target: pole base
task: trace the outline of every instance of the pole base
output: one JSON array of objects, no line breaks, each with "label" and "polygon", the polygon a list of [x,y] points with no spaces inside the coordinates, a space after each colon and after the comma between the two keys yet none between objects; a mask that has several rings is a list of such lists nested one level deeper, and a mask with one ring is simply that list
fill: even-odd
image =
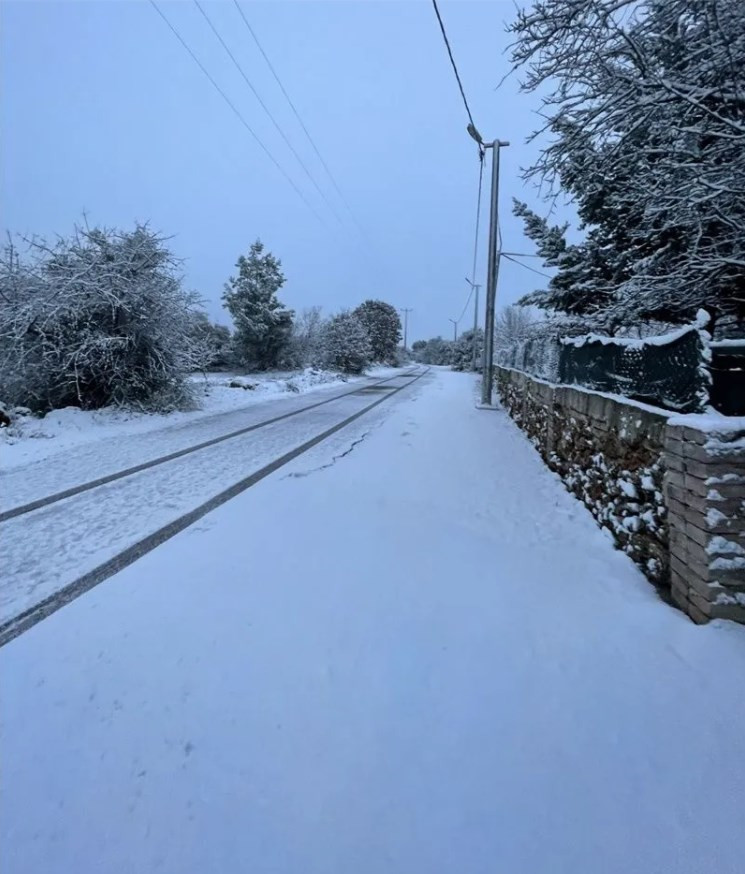
[{"label": "pole base", "polygon": [[493,404],[476,403],[476,409],[481,410],[486,410],[497,411],[501,409],[501,407]]}]

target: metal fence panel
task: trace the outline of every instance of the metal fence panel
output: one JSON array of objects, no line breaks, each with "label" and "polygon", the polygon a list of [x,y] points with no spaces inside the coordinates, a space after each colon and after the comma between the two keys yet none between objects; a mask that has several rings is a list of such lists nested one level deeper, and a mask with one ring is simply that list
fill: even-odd
[{"label": "metal fence panel", "polygon": [[538,338],[521,341],[498,351],[497,360],[500,365],[517,369],[549,381],[580,386],[595,390],[624,396],[678,412],[701,412],[708,405],[711,376],[708,365],[710,356],[708,345],[696,325],[667,335],[638,340],[593,336],[560,340],[554,337]]}]

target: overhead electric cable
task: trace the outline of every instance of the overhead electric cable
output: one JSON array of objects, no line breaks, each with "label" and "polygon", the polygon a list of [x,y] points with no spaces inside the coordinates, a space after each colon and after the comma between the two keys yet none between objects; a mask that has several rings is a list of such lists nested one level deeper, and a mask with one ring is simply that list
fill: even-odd
[{"label": "overhead electric cable", "polygon": [[332,212],[339,223],[343,224],[334,207],[329,201],[313,175],[300,156],[268,107],[250,80],[244,70],[208,15],[199,0],[194,0],[195,5],[220,43],[239,73],[297,161],[300,166],[323,200]]},{"label": "overhead electric cable", "polygon": [[432,0],[433,5],[440,27],[443,38],[462,98],[471,126],[475,129],[475,125],[458,69],[456,64],[450,44],[440,12],[438,7],[437,0]]},{"label": "overhead electric cable", "polygon": [[308,200],[300,189],[250,126],[244,117],[186,42],[178,31],[162,11],[155,0],[150,0],[151,5],[166,24],[190,56],[250,134],[262,150],[290,185],[306,206],[321,223],[325,224],[323,219]]}]

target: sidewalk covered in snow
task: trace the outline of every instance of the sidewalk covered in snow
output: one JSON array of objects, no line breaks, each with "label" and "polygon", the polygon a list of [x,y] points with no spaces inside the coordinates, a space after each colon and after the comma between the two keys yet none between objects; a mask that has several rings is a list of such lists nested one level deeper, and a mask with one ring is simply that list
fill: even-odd
[{"label": "sidewalk covered in snow", "polygon": [[246,492],[1,649],[3,772],[0,854],[4,874],[270,872],[274,874],[598,874],[735,874],[742,871],[745,846],[745,629],[722,621],[700,628],[662,601],[628,558],[615,550],[582,505],[569,495],[504,412],[476,411],[472,376],[438,370]]}]

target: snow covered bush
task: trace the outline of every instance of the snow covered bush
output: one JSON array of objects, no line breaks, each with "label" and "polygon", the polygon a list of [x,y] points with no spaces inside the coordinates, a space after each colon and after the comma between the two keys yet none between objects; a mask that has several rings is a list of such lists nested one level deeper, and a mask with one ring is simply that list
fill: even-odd
[{"label": "snow covered bush", "polygon": [[194,315],[190,335],[201,362],[199,369],[203,370],[225,368],[231,364],[232,339],[230,330],[226,326],[211,322],[206,313],[198,310]]},{"label": "snow covered bush", "polygon": [[269,252],[264,253],[264,244],[258,239],[251,245],[248,257],[241,255],[236,264],[238,274],[227,281],[223,297],[224,304],[232,316],[235,325],[234,346],[235,358],[240,365],[252,370],[268,370],[287,365],[292,331],[293,313],[278,300],[277,293],[284,284],[285,278],[281,270],[281,262]]},{"label": "snow covered bush", "polygon": [[163,410],[189,405],[192,397],[185,377],[201,363],[199,348],[190,334],[199,302],[194,294],[183,290],[175,261],[161,237],[142,224],[132,231],[80,228],[51,246],[38,239],[27,240],[23,258],[11,241],[0,256],[0,397],[10,404],[28,406],[38,413],[70,405],[90,409],[116,404]]},{"label": "snow covered bush", "polygon": [[413,344],[412,349],[414,360],[420,363],[436,365],[447,365],[452,363],[453,346],[452,342],[444,339],[439,336],[426,341],[417,341]]},{"label": "snow covered bush", "polygon": [[483,330],[479,328],[474,334],[473,330],[463,332],[456,342],[452,346],[452,369],[458,371],[469,371],[473,369],[473,357],[474,341],[476,345],[476,369],[480,369],[483,350],[484,338],[484,334]]},{"label": "snow covered bush", "polygon": [[360,374],[372,361],[372,351],[367,330],[355,313],[346,311],[338,314],[329,320],[322,328],[319,345],[319,363],[328,368],[346,373]]},{"label": "snow covered bush", "polygon": [[380,300],[366,300],[354,310],[354,314],[358,317],[367,331],[370,343],[372,359],[377,362],[395,364],[396,360],[396,351],[402,336],[402,328],[400,318],[395,307],[390,304]]}]

